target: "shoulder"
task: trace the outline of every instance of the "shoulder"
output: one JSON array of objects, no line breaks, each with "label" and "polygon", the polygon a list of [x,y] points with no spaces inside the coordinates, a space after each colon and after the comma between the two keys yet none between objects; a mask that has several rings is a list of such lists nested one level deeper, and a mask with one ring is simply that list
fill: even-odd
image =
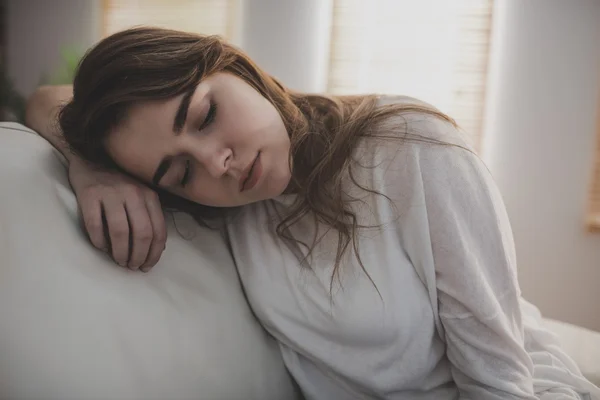
[{"label": "shoulder", "polygon": [[[453,144],[472,149],[469,136],[456,124],[441,117],[444,113],[432,105],[419,99],[407,96],[393,95],[382,95],[378,97],[377,107],[400,106],[398,113],[390,117],[387,122],[383,125],[378,133],[386,136],[394,134],[404,138],[409,142],[414,143],[421,143],[439,141],[448,144]],[[441,114],[435,115],[427,110]]]},{"label": "shoulder", "polygon": [[391,117],[371,136],[365,138],[355,154],[360,165],[376,166],[379,172],[372,171],[366,174],[372,179],[377,179],[386,187],[395,186],[393,190],[405,194],[415,191],[423,190],[425,186],[437,193],[459,187],[473,187],[473,182],[488,183],[491,177],[487,168],[470,143],[467,134],[454,124],[440,117],[421,110],[425,108],[436,110],[433,106],[420,100],[405,96],[381,96],[378,101],[378,106],[384,107],[388,105],[406,105],[405,112],[401,109],[399,113]]},{"label": "shoulder", "polygon": [[469,136],[450,120],[434,113],[442,113],[433,106],[421,100],[406,96],[379,96],[377,106],[383,108],[398,104],[398,110],[388,117],[360,142],[355,154],[360,160],[368,162],[372,158],[376,163],[387,161],[396,165],[388,165],[397,170],[403,167],[402,163],[408,163],[416,161],[424,167],[442,166],[446,163],[454,163],[460,161],[472,163],[481,163],[475,151],[470,142]]}]

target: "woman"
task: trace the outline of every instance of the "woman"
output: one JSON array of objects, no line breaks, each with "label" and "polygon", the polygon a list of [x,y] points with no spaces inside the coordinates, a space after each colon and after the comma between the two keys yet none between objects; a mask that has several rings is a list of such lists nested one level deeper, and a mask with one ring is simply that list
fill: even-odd
[{"label": "woman", "polygon": [[[60,148],[70,161],[69,174],[93,245],[111,252],[118,264],[146,271],[157,262],[166,240],[160,205],[192,213],[201,223],[222,227],[227,234],[249,302],[264,327],[280,342],[285,364],[308,399],[539,399],[600,399],[599,390],[583,378],[577,368],[538,324],[537,310],[522,300],[516,277],[516,261],[510,228],[500,195],[484,165],[466,145],[452,120],[433,108],[414,99],[373,96],[331,97],[292,92],[256,66],[247,56],[221,39],[153,28],[135,28],[108,37],[91,50],[82,61],[72,88],[42,88],[29,102],[28,123]],[[48,124],[57,105],[64,100],[57,130]]]}]

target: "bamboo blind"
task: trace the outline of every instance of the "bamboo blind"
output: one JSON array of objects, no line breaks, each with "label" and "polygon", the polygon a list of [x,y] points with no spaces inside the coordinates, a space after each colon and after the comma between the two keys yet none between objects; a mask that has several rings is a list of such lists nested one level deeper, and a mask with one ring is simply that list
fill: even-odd
[{"label": "bamboo blind", "polygon": [[217,34],[229,39],[233,37],[236,24],[235,14],[239,5],[239,0],[104,0],[103,23],[103,35],[106,36],[121,30],[138,25],[149,25],[178,30],[207,34]]},{"label": "bamboo blind", "polygon": [[492,20],[492,0],[376,0],[370,1],[348,0],[334,0],[333,21],[328,91],[334,94],[375,93],[408,95],[429,102],[454,118],[470,136],[474,147],[480,150]]}]

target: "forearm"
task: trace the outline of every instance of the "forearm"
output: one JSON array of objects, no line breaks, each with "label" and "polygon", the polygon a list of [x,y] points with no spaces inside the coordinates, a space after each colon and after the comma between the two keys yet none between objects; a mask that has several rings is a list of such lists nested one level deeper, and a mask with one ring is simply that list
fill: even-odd
[{"label": "forearm", "polygon": [[62,153],[69,163],[79,159],[69,149],[63,138],[62,132],[58,124],[57,117],[61,106],[71,99],[72,95],[72,85],[63,85],[61,86],[41,86],[31,95],[27,102],[25,121],[26,125],[37,132]]}]

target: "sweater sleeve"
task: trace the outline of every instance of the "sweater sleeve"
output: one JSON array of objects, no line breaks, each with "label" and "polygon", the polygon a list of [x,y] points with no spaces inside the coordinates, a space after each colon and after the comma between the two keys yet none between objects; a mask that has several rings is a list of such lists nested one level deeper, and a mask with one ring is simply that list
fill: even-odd
[{"label": "sweater sleeve", "polygon": [[[435,144],[424,144],[419,147],[418,160],[434,264],[439,316],[445,336],[447,356],[451,364],[453,378],[458,386],[461,398],[482,400],[519,399],[535,399],[532,380],[533,364],[524,347],[524,335],[522,317],[519,304],[520,294],[517,279],[515,250],[509,221],[500,194],[484,164],[476,155],[462,148]],[[455,130],[448,124],[442,124],[445,130]],[[450,132],[450,137],[456,137],[457,132]]]}]

